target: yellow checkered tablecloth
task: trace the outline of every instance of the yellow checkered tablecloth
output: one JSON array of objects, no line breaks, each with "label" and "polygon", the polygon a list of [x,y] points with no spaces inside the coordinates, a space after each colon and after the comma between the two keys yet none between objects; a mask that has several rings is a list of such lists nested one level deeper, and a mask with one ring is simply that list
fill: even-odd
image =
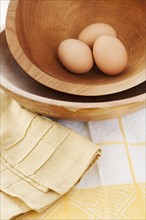
[{"label": "yellow checkered tablecloth", "polygon": [[90,138],[102,148],[102,156],[98,161],[88,172],[77,186],[70,192],[49,208],[41,213],[32,212],[23,217],[24,220],[31,219],[58,219],[62,220],[75,219],[107,219],[116,220],[120,219],[139,220],[146,218],[145,213],[145,169],[146,165],[145,150],[145,114],[146,108],[140,111],[124,117],[110,120],[86,123],[58,120],[61,124],[77,131],[84,136]]}]

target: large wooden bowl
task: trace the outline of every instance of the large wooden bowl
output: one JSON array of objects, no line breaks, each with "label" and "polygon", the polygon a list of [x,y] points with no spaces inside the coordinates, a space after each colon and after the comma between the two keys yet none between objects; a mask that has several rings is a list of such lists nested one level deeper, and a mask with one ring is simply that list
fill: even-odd
[{"label": "large wooden bowl", "polygon": [[[7,14],[6,29],[7,40],[10,49],[13,55],[22,68],[33,78],[46,86],[63,92],[80,95],[90,96],[110,94],[128,89],[141,83],[145,80],[145,0],[61,0],[11,0]],[[95,67],[85,75],[80,75],[72,74],[63,67],[59,61],[57,55],[57,49],[60,42],[65,39],[70,38],[76,38],[82,29],[88,25],[98,22],[108,23],[113,26],[117,32],[118,36],[126,46],[128,53],[129,59],[127,67],[122,74],[114,77],[107,76],[102,73]]]},{"label": "large wooden bowl", "polygon": [[126,91],[110,95],[100,96],[93,96],[89,97],[72,95],[56,91],[45,86],[32,79],[29,75],[26,74],[16,62],[13,58],[9,50],[5,37],[4,31],[0,36],[1,46],[1,68],[2,72],[1,81],[1,85],[4,91],[23,106],[31,111],[39,113],[43,115],[55,117],[64,119],[68,119],[84,121],[95,120],[107,119],[116,117],[120,116],[139,110],[145,106],[145,101],[146,97],[145,95],[146,85],[143,83],[137,86]]}]

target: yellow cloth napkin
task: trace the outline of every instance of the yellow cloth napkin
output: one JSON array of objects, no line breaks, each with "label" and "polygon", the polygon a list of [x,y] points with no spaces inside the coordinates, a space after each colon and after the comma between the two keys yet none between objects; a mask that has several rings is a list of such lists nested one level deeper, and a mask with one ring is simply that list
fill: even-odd
[{"label": "yellow cloth napkin", "polygon": [[73,187],[77,183],[93,162],[97,160],[100,155],[100,150],[96,145],[75,132],[37,114],[32,113],[23,108],[17,103],[13,101],[6,95],[2,93],[1,98],[1,119],[2,125],[1,140],[1,175],[2,179],[1,190],[10,196],[19,198],[22,201],[29,207],[34,210],[41,211],[52,204]]},{"label": "yellow cloth napkin", "polygon": [[[98,149],[96,145],[90,142],[76,133],[57,124],[54,124],[49,130],[46,135],[42,137],[38,144],[22,159],[21,154],[27,151],[27,146],[28,148],[32,147],[31,142],[25,142],[25,137],[22,142],[22,146],[19,141],[19,144],[7,149],[2,152],[2,157],[18,171],[32,180],[37,183],[39,188],[46,187],[46,192],[51,189],[61,194],[66,193],[78,180],[87,168],[98,152],[97,149]],[[21,158],[19,162],[15,164],[15,154],[17,158]],[[38,133],[36,133],[34,127],[34,132],[38,140]],[[59,143],[56,142],[60,137]],[[51,123],[48,119],[48,125]],[[66,131],[61,133],[61,130]],[[17,155],[17,149],[19,150]],[[53,133],[53,138],[51,137]]]}]

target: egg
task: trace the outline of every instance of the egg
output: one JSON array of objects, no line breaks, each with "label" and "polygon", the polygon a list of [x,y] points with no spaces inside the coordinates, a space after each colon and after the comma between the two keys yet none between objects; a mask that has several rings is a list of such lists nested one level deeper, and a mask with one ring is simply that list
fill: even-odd
[{"label": "egg", "polygon": [[78,37],[79,40],[85,43],[90,47],[92,48],[95,40],[100,36],[103,35],[110,35],[115,37],[117,36],[116,32],[113,27],[108,24],[102,23],[95,23],[93,24],[92,24],[83,29],[80,33]]},{"label": "egg", "polygon": [[65,68],[74,73],[81,74],[83,74],[89,71],[92,67],[94,62],[93,61],[93,56],[90,48],[84,43],[76,39],[67,39],[63,41],[62,41],[59,46],[58,49],[58,55],[59,59]]},{"label": "egg", "polygon": [[117,38],[107,35],[103,35],[105,36],[101,36],[98,38],[96,40],[93,47],[93,54],[95,62],[98,68],[104,73],[108,75],[116,75],[121,73],[126,67],[128,59],[128,57],[126,49],[122,42]]}]

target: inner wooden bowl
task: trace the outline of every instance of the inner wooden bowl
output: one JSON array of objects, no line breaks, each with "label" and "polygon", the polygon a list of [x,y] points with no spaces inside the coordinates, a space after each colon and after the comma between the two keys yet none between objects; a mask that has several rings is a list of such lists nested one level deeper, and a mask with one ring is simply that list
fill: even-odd
[{"label": "inner wooden bowl", "polygon": [[[89,96],[104,95],[122,91],[137,85],[145,80],[145,5],[145,0],[117,0],[119,1],[112,0],[108,1],[98,0],[99,1],[91,0],[67,0],[47,1],[33,0],[29,1],[23,0],[11,0],[7,15],[6,28],[6,32],[8,44],[13,55],[22,68],[33,78],[46,86],[60,91],[73,94]],[[58,46],[63,39],[72,38],[77,38],[78,35],[83,28],[95,22],[100,22],[107,23],[113,26],[117,32],[118,36],[124,44],[127,50],[129,59],[127,67],[122,74],[113,77],[107,76],[99,71],[95,66],[86,75],[77,75],[70,72],[63,67],[58,59],[57,52]]]}]

